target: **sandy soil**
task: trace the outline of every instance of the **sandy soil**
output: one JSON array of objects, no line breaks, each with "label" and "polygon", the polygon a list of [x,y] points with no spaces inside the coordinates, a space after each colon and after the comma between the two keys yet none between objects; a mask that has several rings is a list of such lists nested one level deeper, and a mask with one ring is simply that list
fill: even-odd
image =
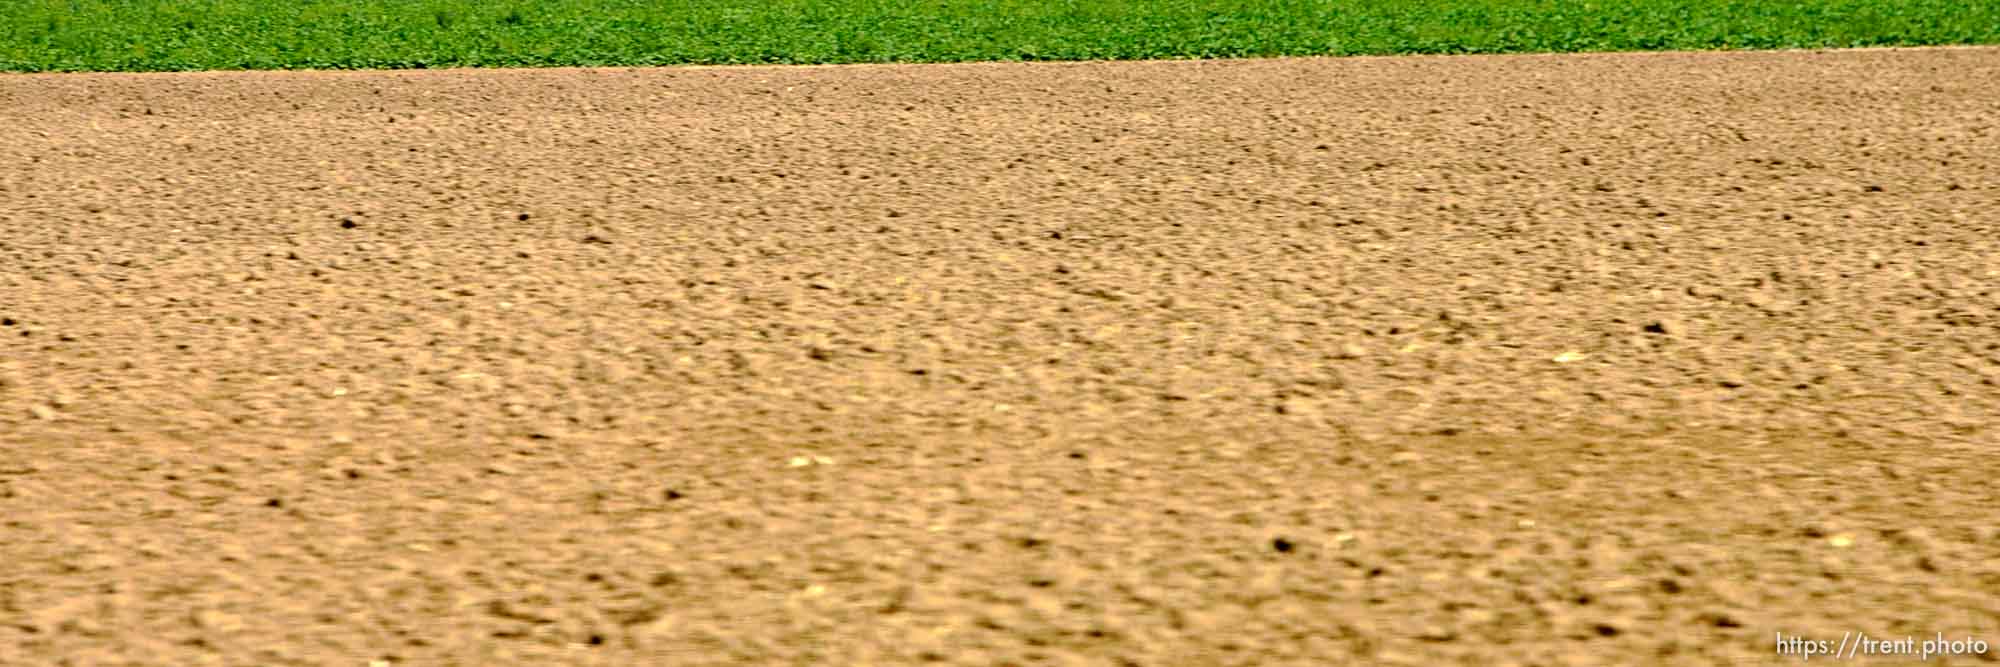
[{"label": "sandy soil", "polygon": [[350,665],[635,664],[1698,664],[1779,661],[1779,637],[2000,638],[2000,192],[2000,49],[1810,53],[606,71],[6,76],[0,87],[0,664]]}]

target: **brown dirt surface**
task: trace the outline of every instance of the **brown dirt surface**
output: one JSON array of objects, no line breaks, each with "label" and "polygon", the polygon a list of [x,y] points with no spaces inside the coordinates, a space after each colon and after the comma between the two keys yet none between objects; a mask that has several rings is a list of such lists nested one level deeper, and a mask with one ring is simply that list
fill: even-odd
[{"label": "brown dirt surface", "polygon": [[526,664],[1698,664],[1777,661],[1781,635],[2000,639],[2000,95],[2000,49],[795,68],[2,76],[0,95],[0,664],[463,665]]}]

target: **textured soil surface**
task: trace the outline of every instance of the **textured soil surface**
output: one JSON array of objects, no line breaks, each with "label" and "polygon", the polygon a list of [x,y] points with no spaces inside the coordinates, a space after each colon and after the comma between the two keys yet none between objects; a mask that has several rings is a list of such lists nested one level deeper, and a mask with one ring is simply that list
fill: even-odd
[{"label": "textured soil surface", "polygon": [[[0,88],[0,664],[350,665],[639,664],[1694,664],[1785,661],[1779,638],[2000,639],[2000,95],[2000,49],[1812,53],[589,71],[6,76]],[[1988,664],[1994,649],[1932,664]]]}]

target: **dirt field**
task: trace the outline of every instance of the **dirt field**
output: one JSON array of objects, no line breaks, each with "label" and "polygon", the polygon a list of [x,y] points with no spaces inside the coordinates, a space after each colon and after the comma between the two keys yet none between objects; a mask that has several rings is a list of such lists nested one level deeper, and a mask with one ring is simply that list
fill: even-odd
[{"label": "dirt field", "polygon": [[[1686,664],[1790,662],[1779,640],[2000,638],[2000,49],[1808,53],[621,71],[5,76],[0,88],[0,664],[302,665],[693,664]],[[2000,662],[1996,648],[1931,664]]]}]

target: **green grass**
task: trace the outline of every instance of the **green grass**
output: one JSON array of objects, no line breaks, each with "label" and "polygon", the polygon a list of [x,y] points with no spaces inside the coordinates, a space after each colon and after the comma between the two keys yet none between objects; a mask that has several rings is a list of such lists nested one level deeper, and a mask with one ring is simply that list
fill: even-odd
[{"label": "green grass", "polygon": [[736,0],[0,0],[0,71],[135,71],[788,63],[922,62],[1195,58],[1325,55],[1809,48],[2000,43],[2000,0]]}]

